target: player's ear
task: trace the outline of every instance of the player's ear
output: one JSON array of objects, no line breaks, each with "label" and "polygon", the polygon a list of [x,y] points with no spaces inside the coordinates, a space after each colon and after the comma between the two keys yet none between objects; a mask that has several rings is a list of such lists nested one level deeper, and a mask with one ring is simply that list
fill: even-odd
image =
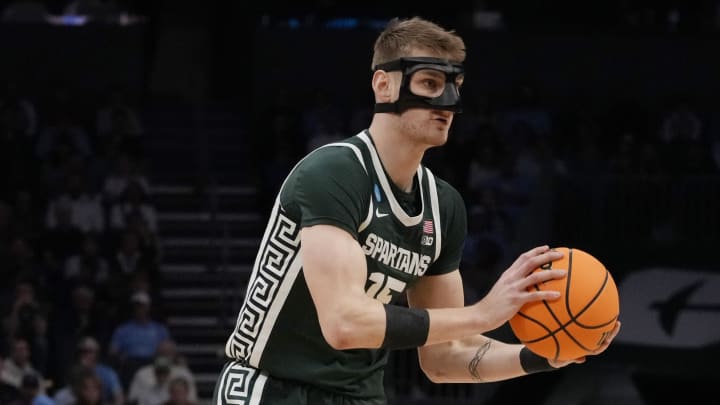
[{"label": "player's ear", "polygon": [[373,73],[372,80],[372,87],[376,98],[376,102],[391,102],[393,94],[390,73],[382,70],[378,70]]}]

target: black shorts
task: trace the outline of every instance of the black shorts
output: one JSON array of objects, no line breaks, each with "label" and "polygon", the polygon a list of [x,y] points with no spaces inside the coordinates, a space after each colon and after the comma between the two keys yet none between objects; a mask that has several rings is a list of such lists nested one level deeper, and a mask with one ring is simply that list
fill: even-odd
[{"label": "black shorts", "polygon": [[304,383],[270,377],[266,372],[244,365],[237,361],[231,361],[224,366],[215,386],[212,405],[234,405],[238,404],[251,405],[387,405],[386,400],[377,398],[369,399],[361,399],[348,397],[321,389]]}]

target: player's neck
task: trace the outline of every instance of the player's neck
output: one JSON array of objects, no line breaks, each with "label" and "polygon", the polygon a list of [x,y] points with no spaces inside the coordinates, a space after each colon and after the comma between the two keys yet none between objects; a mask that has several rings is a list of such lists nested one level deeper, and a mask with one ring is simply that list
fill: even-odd
[{"label": "player's neck", "polygon": [[395,185],[401,190],[407,192],[412,191],[413,179],[418,167],[421,163],[426,147],[415,143],[398,131],[389,120],[382,119],[376,114],[369,128],[369,132],[372,138],[380,158],[387,173]]}]

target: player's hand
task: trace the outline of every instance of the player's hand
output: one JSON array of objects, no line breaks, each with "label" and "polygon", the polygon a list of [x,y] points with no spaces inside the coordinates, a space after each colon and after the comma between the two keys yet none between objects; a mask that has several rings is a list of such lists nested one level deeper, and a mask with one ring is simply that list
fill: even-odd
[{"label": "player's hand", "polygon": [[560,291],[538,291],[528,287],[553,279],[559,279],[566,276],[566,270],[554,269],[532,273],[540,266],[559,259],[564,255],[560,252],[551,251],[548,246],[540,246],[521,254],[509,268],[503,272],[486,296],[475,305],[483,316],[489,330],[499,327],[509,320],[525,304],[532,301],[551,300],[557,299],[560,295]]},{"label": "player's hand", "polygon": [[[619,332],[621,324],[621,322],[617,321],[613,329],[598,347],[587,355],[592,355],[592,356],[600,354],[606,350]],[[559,368],[575,363],[580,364],[586,362],[586,355],[577,359],[566,361],[557,361],[549,360],[549,362],[552,367]]]}]

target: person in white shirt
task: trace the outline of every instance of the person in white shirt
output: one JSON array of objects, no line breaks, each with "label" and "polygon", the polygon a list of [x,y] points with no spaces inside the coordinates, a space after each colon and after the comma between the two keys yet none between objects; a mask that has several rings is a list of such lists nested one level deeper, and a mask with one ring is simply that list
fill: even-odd
[{"label": "person in white shirt", "polygon": [[[37,376],[39,381],[44,380],[40,372],[35,369],[31,363],[31,358],[30,347],[27,341],[21,338],[16,338],[11,345],[12,350],[9,358],[4,361],[0,370],[0,382],[20,390],[22,382],[24,376],[30,374]],[[40,392],[43,393],[45,392],[44,384],[40,384]]]},{"label": "person in white shirt", "polygon": [[70,216],[71,224],[80,230],[85,233],[90,232],[103,233],[105,229],[105,215],[100,195],[96,193],[91,192],[85,187],[83,177],[79,174],[75,173],[70,175],[67,180],[68,181],[65,192],[54,199],[50,201],[46,214],[46,225],[48,229],[54,229],[57,224],[56,210],[66,209],[70,211]]},{"label": "person in white shirt", "polygon": [[170,382],[181,377],[187,384],[188,392],[187,398],[192,402],[197,402],[197,390],[194,376],[177,352],[176,346],[173,340],[167,338],[158,346],[156,359],[154,363],[140,368],[133,377],[130,387],[129,401],[138,400],[137,405],[159,405],[170,399]]}]

